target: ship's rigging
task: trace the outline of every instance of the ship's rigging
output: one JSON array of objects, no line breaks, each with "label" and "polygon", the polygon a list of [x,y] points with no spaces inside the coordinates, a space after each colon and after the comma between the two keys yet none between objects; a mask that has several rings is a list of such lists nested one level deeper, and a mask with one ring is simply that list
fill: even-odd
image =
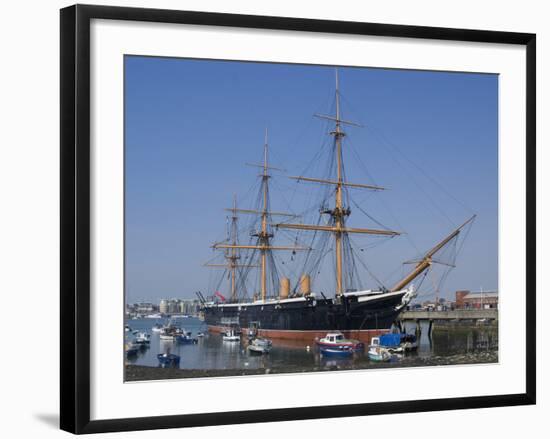
[{"label": "ship's rigging", "polygon": [[[270,165],[267,129],[263,149],[263,163],[247,165],[260,168],[258,197],[252,209],[237,208],[237,201],[234,196],[233,207],[226,209],[231,214],[227,237],[224,241],[213,243],[212,248],[223,252],[224,263],[209,263],[204,265],[223,268],[228,277],[231,302],[246,297],[252,269],[257,272],[258,283],[252,286],[254,300],[260,299],[265,302],[269,298],[276,298],[282,281],[287,279],[279,270],[284,261],[277,262],[276,252],[283,251],[290,252],[292,262],[297,252],[303,252],[300,271],[284,275],[293,278],[293,286],[290,297],[306,293],[299,288],[304,276],[320,274],[322,264],[328,255],[333,255],[335,287],[335,294],[337,298],[347,292],[363,288],[360,278],[360,272],[365,271],[376,281],[380,290],[395,292],[403,289],[422,274],[421,283],[434,264],[439,263],[451,269],[454,264],[455,252],[448,263],[442,255],[449,247],[455,247],[461,230],[472,224],[475,214],[428,251],[417,258],[406,262],[413,265],[412,269],[389,289],[374,275],[359,255],[367,246],[354,243],[354,236],[367,236],[390,239],[401,235],[401,231],[391,230],[378,221],[350,196],[350,190],[359,190],[375,192],[385,191],[384,187],[373,184],[347,181],[345,169],[343,149],[345,136],[344,126],[357,127],[361,125],[342,118],[341,111],[339,78],[336,70],[335,91],[335,111],[333,115],[314,114],[319,118],[331,124],[331,141],[327,176],[290,176],[296,183],[309,183],[324,186],[323,196],[317,212],[317,220],[306,223],[296,220],[302,216],[292,213],[271,210],[270,193],[271,172],[277,172],[282,170]],[[362,213],[375,223],[376,227],[352,227],[346,223],[352,212],[352,207]],[[248,243],[243,243],[237,238],[243,232],[238,227],[239,214],[253,217],[248,226]],[[291,241],[288,245],[273,244],[276,235]],[[302,232],[310,233],[308,244],[304,244]]]},{"label": "ship's rigging", "polygon": [[[268,264],[268,258],[271,262],[272,272],[275,267],[273,259],[272,252],[282,250],[297,252],[295,251],[309,250],[309,248],[296,245],[290,246],[274,246],[271,241],[274,235],[271,223],[273,217],[287,216],[288,217],[295,217],[294,214],[283,212],[275,212],[270,210],[269,193],[269,180],[271,176],[269,173],[270,169],[277,169],[268,165],[268,134],[266,129],[264,145],[264,159],[262,164],[253,164],[251,165],[262,168],[260,191],[262,200],[261,209],[237,209],[235,204],[232,210],[234,217],[237,213],[250,214],[259,216],[260,220],[260,226],[258,230],[255,230],[249,235],[256,240],[248,244],[240,244],[235,241],[228,243],[225,242],[213,244],[212,248],[217,249],[222,249],[234,251],[239,250],[247,250],[258,251],[260,255],[260,298],[265,301],[268,295],[267,281],[269,269]],[[237,299],[235,294],[232,299]],[[246,263],[245,267],[251,265]]]}]

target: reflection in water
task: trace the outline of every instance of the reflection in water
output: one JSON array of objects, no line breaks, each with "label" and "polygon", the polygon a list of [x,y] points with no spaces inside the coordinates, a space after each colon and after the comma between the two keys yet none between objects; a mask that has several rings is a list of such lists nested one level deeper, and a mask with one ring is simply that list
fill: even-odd
[{"label": "reflection in water", "polygon": [[[273,348],[268,355],[250,354],[246,348],[247,342],[244,336],[240,342],[223,341],[220,334],[209,334],[201,321],[195,318],[186,318],[178,321],[185,330],[191,331],[194,338],[199,331],[205,332],[206,336],[198,338],[197,344],[180,344],[170,341],[160,340],[158,333],[152,333],[150,346],[140,351],[137,356],[126,360],[128,364],[151,366],[158,366],[157,353],[172,353],[181,356],[180,368],[201,370],[224,369],[259,369],[268,373],[272,370],[281,371],[304,372],[318,370],[354,369],[393,366],[402,367],[447,364],[458,364],[498,361],[498,328],[494,326],[435,326],[430,340],[426,324],[421,327],[422,331],[417,352],[399,356],[394,354],[390,363],[383,364],[370,362],[365,352],[358,352],[349,358],[324,358],[312,343],[293,341],[273,340]],[[128,321],[129,326],[134,330],[151,332],[152,326],[156,323],[165,324],[165,320],[142,319]],[[407,324],[404,330],[414,334],[415,326]],[[133,334],[126,332],[127,339],[131,340]]]}]

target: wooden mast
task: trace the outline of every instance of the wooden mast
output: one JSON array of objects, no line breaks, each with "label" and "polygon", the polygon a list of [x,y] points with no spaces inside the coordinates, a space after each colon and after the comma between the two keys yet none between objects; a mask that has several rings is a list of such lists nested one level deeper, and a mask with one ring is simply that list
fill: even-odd
[{"label": "wooden mast", "polygon": [[267,204],[268,196],[268,181],[269,177],[268,172],[268,156],[267,152],[268,148],[268,131],[266,127],[265,133],[264,146],[264,156],[262,181],[263,191],[263,207],[261,215],[261,231],[258,235],[260,243],[264,244],[264,248],[261,249],[261,282],[260,291],[262,299],[265,301],[267,294],[267,250],[265,247],[269,245],[269,238],[272,237],[268,233],[267,226],[268,208]]},{"label": "wooden mast", "polygon": [[315,116],[335,122],[335,129],[330,133],[334,138],[335,151],[337,161],[336,180],[329,180],[305,177],[290,177],[302,181],[307,181],[334,185],[336,186],[335,197],[335,208],[323,211],[321,213],[330,214],[334,221],[334,225],[314,225],[279,223],[275,227],[294,229],[322,231],[334,233],[335,239],[336,279],[336,294],[340,295],[344,293],[343,277],[343,235],[346,233],[358,233],[380,235],[395,236],[400,234],[394,231],[357,228],[349,228],[345,227],[345,218],[351,214],[350,208],[345,208],[343,204],[343,187],[351,187],[378,190],[383,190],[383,188],[377,186],[351,183],[345,182],[343,178],[342,140],[346,133],[342,129],[342,124],[360,126],[360,125],[341,119],[340,110],[340,100],[338,71],[336,68],[335,83],[336,117],[316,114]]},{"label": "wooden mast", "polygon": [[231,298],[233,302],[237,300],[237,291],[236,286],[237,272],[237,268],[246,267],[257,267],[256,265],[238,264],[240,256],[236,250],[239,248],[237,240],[237,230],[238,214],[236,194],[233,198],[233,207],[229,209],[225,209],[232,212],[230,229],[228,239],[231,243],[229,248],[227,248],[224,257],[228,262],[225,264],[204,264],[208,267],[229,269],[230,275],[230,284]]},{"label": "wooden mast", "polygon": [[260,211],[252,210],[236,209],[236,205],[234,211],[238,212],[254,214],[259,214],[261,218],[261,225],[260,230],[250,235],[257,237],[258,241],[256,245],[240,245],[235,242],[230,244],[216,243],[211,247],[218,249],[231,249],[234,251],[237,249],[255,249],[260,251],[260,292],[262,300],[265,301],[267,297],[267,255],[269,250],[290,250],[294,251],[301,250],[311,250],[307,247],[291,246],[272,246],[270,240],[274,235],[268,231],[268,220],[270,216],[281,216],[296,217],[296,215],[289,214],[281,212],[273,212],[269,211],[269,197],[268,184],[270,176],[268,170],[273,168],[268,165],[268,132],[266,127],[264,143],[264,159],[262,164],[253,164],[250,166],[258,166],[262,168],[262,207]]},{"label": "wooden mast", "polygon": [[[237,300],[236,299],[236,263],[238,258],[237,254],[237,250],[234,246],[231,250],[230,248],[231,255],[229,259],[230,260],[231,280],[231,296],[233,301]],[[233,246],[237,244],[237,225],[236,202],[236,195],[234,195],[233,200],[233,210],[231,226],[231,234],[233,238],[232,242]]]},{"label": "wooden mast", "polygon": [[337,181],[335,199],[336,203],[333,215],[335,222],[336,269],[336,294],[343,294],[342,253],[343,253],[342,242],[342,230],[345,217],[345,213],[343,209],[342,200],[342,150],[341,140],[344,135],[340,126],[339,84],[338,77],[338,70],[336,70],[336,122],[335,129],[332,133],[335,139],[337,160]]},{"label": "wooden mast", "polygon": [[423,256],[411,272],[396,284],[390,291],[399,291],[405,287],[423,272],[431,266],[434,261],[432,259],[435,254],[460,233],[461,229],[474,220],[476,216],[475,214],[466,221],[436,245]]}]

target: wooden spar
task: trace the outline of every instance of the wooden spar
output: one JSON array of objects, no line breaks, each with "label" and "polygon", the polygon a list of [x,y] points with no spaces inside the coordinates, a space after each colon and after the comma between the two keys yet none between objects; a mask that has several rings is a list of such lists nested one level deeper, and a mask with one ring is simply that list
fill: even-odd
[{"label": "wooden spar", "polygon": [[246,166],[257,167],[264,169],[277,170],[277,171],[286,172],[286,170],[285,169],[269,166],[264,165],[266,164],[260,163],[245,163]]},{"label": "wooden spar", "polygon": [[475,219],[476,215],[474,215],[466,221],[426,253],[422,259],[417,264],[413,270],[393,287],[390,291],[398,291],[404,288],[413,280],[432,265],[433,262],[432,257],[448,243],[459,234],[462,228]]},{"label": "wooden spar", "polygon": [[236,245],[219,243],[212,245],[212,248],[217,249],[228,249],[232,248],[241,249],[248,249],[269,250],[311,250],[310,247],[286,246],[257,245]]},{"label": "wooden spar", "polygon": [[[264,212],[262,211],[247,209],[239,209],[227,208],[224,210],[238,213],[249,214],[261,214]],[[292,214],[283,212],[279,212],[269,211],[266,213],[270,216],[278,216],[295,217],[299,217],[299,215]]]},{"label": "wooden spar", "polygon": [[[213,264],[208,263],[202,265],[206,267],[221,268],[227,268],[228,266],[228,264]],[[236,264],[235,267],[258,267],[258,265],[248,264]]]},{"label": "wooden spar", "polygon": [[373,185],[362,184],[345,182],[343,181],[339,183],[338,181],[322,179],[313,178],[300,176],[290,176],[289,178],[301,181],[313,182],[327,184],[336,185],[340,184],[343,186],[355,188],[361,188],[375,190],[386,190],[385,188]]},{"label": "wooden spar", "polygon": [[337,121],[341,124],[345,124],[358,127],[363,127],[363,125],[353,122],[336,118],[332,116],[321,114],[315,113],[314,116],[320,118],[333,121]]},{"label": "wooden spar", "polygon": [[366,234],[378,235],[393,236],[397,236],[402,233],[394,231],[386,230],[382,230],[362,228],[354,228],[342,227],[339,229],[334,226],[317,225],[301,224],[292,224],[281,223],[274,225],[278,228],[283,228],[305,230],[323,231],[330,232],[353,233]]}]

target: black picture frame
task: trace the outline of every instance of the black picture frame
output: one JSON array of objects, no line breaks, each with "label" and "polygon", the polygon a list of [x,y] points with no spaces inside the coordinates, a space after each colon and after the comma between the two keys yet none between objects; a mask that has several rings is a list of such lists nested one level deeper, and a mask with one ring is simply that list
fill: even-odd
[{"label": "black picture frame", "polygon": [[[60,29],[61,149],[60,154],[61,176],[61,278],[60,423],[61,429],[77,434],[137,430],[312,419],[316,418],[357,416],[535,404],[536,398],[536,243],[535,219],[536,207],[535,167],[536,155],[536,34],[352,22],[167,10],[102,6],[75,5],[61,10]],[[527,165],[526,254],[526,393],[488,396],[325,406],[215,413],[190,414],[122,419],[90,420],[90,153],[90,23],[92,19],[120,20],[314,32],[428,39],[522,45],[526,47],[526,161]]]}]

